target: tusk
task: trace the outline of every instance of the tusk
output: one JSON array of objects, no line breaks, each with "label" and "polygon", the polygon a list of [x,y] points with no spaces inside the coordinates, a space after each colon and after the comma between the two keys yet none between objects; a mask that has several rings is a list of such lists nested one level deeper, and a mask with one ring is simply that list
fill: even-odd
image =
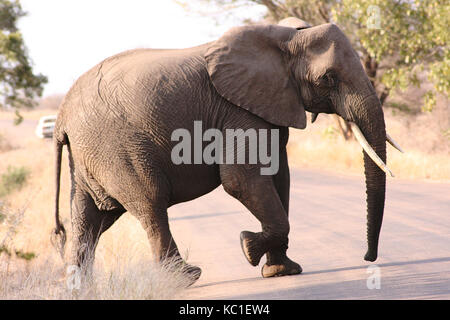
[{"label": "tusk", "polygon": [[387,142],[388,142],[395,148],[401,152],[404,153],[404,152],[400,146],[386,133],[386,138]]},{"label": "tusk", "polygon": [[316,120],[318,116],[318,113],[312,113],[311,122],[312,123],[314,123]]},{"label": "tusk", "polygon": [[392,178],[393,177],[394,177],[393,173],[390,170],[386,165],[376,153],[369,144],[363,134],[359,128],[355,123],[351,122],[350,123],[351,129],[355,136],[358,141],[361,145],[364,150],[369,156],[386,174],[390,174]]}]

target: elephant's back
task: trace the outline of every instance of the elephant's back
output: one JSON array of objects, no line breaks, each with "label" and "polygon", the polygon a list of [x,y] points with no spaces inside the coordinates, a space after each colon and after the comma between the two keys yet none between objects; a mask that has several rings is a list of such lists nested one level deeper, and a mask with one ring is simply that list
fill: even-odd
[{"label": "elephant's back", "polygon": [[[209,83],[203,55],[206,45],[187,49],[138,49],[126,51],[107,58],[85,73],[76,81],[65,97],[59,111],[60,122],[65,124],[60,127],[71,127],[70,123],[79,122],[87,124],[94,128],[106,120],[118,124],[125,122],[132,124],[136,127],[145,126],[152,117],[160,118],[172,112],[176,113],[182,118],[184,113],[192,115],[192,110],[177,108],[182,105],[191,104],[198,104],[202,101],[194,93],[200,91],[194,87],[201,83]],[[174,110],[163,110],[170,108]]]},{"label": "elephant's back", "polygon": [[[83,173],[85,183],[93,190],[99,189],[99,185],[106,189],[107,193],[114,196],[114,192],[106,188],[109,180],[113,180],[121,165],[137,167],[142,166],[144,171],[150,173],[156,168],[165,172],[177,171],[175,185],[180,181],[195,181],[202,178],[207,179],[211,176],[218,177],[218,166],[194,166],[187,170],[183,167],[174,165],[170,157],[172,148],[177,142],[170,139],[175,129],[184,128],[193,133],[194,120],[203,120],[204,125],[210,127],[211,118],[216,119],[205,109],[216,104],[216,99],[222,100],[216,94],[210,82],[202,53],[204,48],[198,47],[193,49],[167,50],[140,49],[125,52],[106,59],[79,78],[65,98],[58,117],[59,125],[67,135],[75,165]],[[214,178],[210,184],[204,184],[204,190],[183,184],[183,190],[174,190],[174,203],[191,199],[210,191],[218,185],[219,181]],[[97,192],[97,198],[102,199],[102,192]]]},{"label": "elephant's back", "polygon": [[216,127],[217,119],[206,109],[212,106],[217,109],[217,100],[222,100],[215,92],[208,75],[203,56],[203,46],[191,49],[169,50],[141,49],[124,52],[106,59],[80,77],[66,96],[60,109],[57,122],[59,130],[67,135],[73,151],[83,158],[83,162],[95,172],[96,165],[88,163],[112,161],[110,155],[119,149],[120,156],[125,158],[135,150],[143,150],[148,153],[155,153],[151,160],[170,164],[170,151],[175,143],[170,138],[175,129],[184,128],[192,132],[194,121],[202,120],[205,126]]}]

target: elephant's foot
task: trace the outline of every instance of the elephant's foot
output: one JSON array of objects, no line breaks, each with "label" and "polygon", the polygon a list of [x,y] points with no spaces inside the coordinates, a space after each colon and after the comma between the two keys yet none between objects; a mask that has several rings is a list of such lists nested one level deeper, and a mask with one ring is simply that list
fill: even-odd
[{"label": "elephant's foot", "polygon": [[240,235],[240,241],[243,252],[248,261],[252,266],[256,266],[259,264],[260,260],[265,253],[262,244],[261,233],[255,233],[247,231],[243,231]]},{"label": "elephant's foot", "polygon": [[189,277],[190,283],[187,285],[190,286],[196,282],[200,277],[202,272],[201,268],[192,265],[186,264],[184,270]]},{"label": "elephant's foot", "polygon": [[183,266],[182,271],[187,277],[189,280],[189,284],[187,285],[188,287],[193,285],[198,279],[202,273],[202,269],[199,269],[201,268],[189,264],[185,262],[183,262]]},{"label": "elephant's foot", "polygon": [[262,275],[264,278],[281,276],[290,275],[301,274],[302,270],[301,266],[297,263],[291,260],[286,256],[282,259],[284,260],[278,264],[274,264],[268,265],[268,263],[264,264],[261,271]]},{"label": "elephant's foot", "polygon": [[200,277],[202,272],[201,268],[191,265],[187,263],[182,259],[178,257],[175,261],[175,270],[174,268],[173,270],[171,266],[168,267],[174,272],[179,273],[177,272],[182,272],[183,275],[185,275],[188,281],[187,286],[188,287],[195,283]]},{"label": "elephant's foot", "polygon": [[372,262],[376,261],[377,257],[377,250],[368,250],[364,257],[364,260]]}]

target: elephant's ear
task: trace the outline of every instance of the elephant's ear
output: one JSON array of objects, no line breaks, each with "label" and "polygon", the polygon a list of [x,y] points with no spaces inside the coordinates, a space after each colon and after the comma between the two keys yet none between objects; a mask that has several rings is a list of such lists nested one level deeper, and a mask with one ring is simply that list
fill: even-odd
[{"label": "elephant's ear", "polygon": [[283,50],[286,44],[297,31],[292,28],[283,27],[272,25],[258,25],[233,28],[216,41],[212,43],[206,52],[207,69],[213,84],[219,94],[232,103],[247,110],[252,113],[275,125],[293,127],[302,129],[306,127],[306,114],[300,95],[299,89],[291,77]]}]

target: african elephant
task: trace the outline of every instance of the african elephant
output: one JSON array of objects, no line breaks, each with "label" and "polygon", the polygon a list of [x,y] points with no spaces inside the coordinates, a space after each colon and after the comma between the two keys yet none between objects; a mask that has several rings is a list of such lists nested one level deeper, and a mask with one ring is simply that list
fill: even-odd
[{"label": "african elephant", "polygon": [[[135,216],[145,229],[157,260],[180,256],[169,228],[167,208],[178,203],[195,199],[222,185],[225,191],[240,201],[261,222],[262,232],[242,232],[240,238],[243,253],[251,265],[257,266],[264,254],[267,259],[261,270],[264,277],[300,274],[303,268],[287,257],[289,226],[289,170],[286,149],[289,127],[304,129],[306,125],[306,111],[317,113],[336,113],[353,124],[360,134],[364,149],[364,160],[367,194],[367,231],[368,249],[364,260],[375,261],[385,202],[386,134],[383,112],[374,90],[347,38],[335,24],[325,24],[300,30],[276,25],[255,25],[232,28],[216,41],[192,48],[171,50],[140,49],[124,52],[108,58],[81,76],[66,95],[59,110],[54,136],[56,160],[56,234],[62,237],[65,233],[58,211],[62,147],[67,144],[72,181],[71,211],[73,234],[72,264],[80,266],[87,264],[95,249],[97,239],[126,211]],[[206,129],[214,129],[224,132],[229,129],[279,130],[279,137],[276,151],[279,155],[278,171],[272,175],[261,174],[264,163],[174,163],[170,153],[177,144],[172,138],[173,131],[181,128],[193,134],[196,120]],[[201,271],[198,267],[182,264],[198,279]],[[249,153],[247,141],[243,152]]]}]

